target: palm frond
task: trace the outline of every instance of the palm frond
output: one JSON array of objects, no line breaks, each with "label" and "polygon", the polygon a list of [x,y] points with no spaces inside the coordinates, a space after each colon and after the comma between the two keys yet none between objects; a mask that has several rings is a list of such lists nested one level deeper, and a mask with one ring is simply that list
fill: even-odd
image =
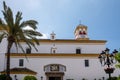
[{"label": "palm frond", "polygon": [[15,42],[15,46],[16,45],[21,49],[24,54],[25,52],[25,51],[22,46],[19,42]]},{"label": "palm frond", "polygon": [[[25,51],[20,43],[18,43],[20,42],[16,43],[22,51],[24,54],[25,52]],[[25,53],[25,57],[28,62],[29,62],[27,55]]]},{"label": "palm frond", "polygon": [[5,2],[4,0],[3,3],[3,7],[6,12],[7,6]]},{"label": "palm frond", "polygon": [[[3,8],[2,12],[4,17],[5,22],[2,21],[2,19],[0,19],[0,24],[5,24],[4,28],[3,26],[1,27],[5,30],[10,30],[8,31],[7,31],[9,35],[7,36],[12,36],[12,37],[14,40],[15,45],[17,50],[18,50],[18,47],[22,49],[21,50],[25,53],[25,52],[21,45],[19,41],[20,39],[24,41],[28,46],[30,49],[31,47],[31,46],[35,48],[36,51],[37,49],[35,45],[35,42],[38,46],[39,44],[39,42],[36,36],[42,36],[42,34],[36,31],[35,31],[37,28],[36,24],[37,26],[38,22],[34,20],[29,20],[21,22],[22,18],[22,12],[20,12],[18,11],[15,17],[15,22],[14,20],[13,13],[11,9],[11,8],[6,5],[5,1],[3,1]],[[25,30],[22,29],[26,27],[27,26],[28,26],[34,30]],[[2,34],[1,37],[3,36]]]},{"label": "palm frond", "polygon": [[23,30],[19,31],[16,35],[17,36],[16,39],[16,44],[17,42],[20,48],[21,48],[24,53],[25,53],[24,48],[23,50],[21,45],[20,47],[21,44],[19,42],[21,39],[23,42],[27,42],[27,44],[29,47],[30,49],[31,47],[28,40],[30,39],[26,38],[26,37],[22,31]]},{"label": "palm frond", "polygon": [[24,30],[24,32],[25,36],[26,36],[38,45],[39,45],[39,40],[36,38],[42,36],[42,34],[36,31],[30,30]]},{"label": "palm frond", "polygon": [[12,12],[11,8],[8,7],[7,15],[10,17],[7,17],[10,23],[9,27],[10,25],[12,27],[14,24],[13,12]]},{"label": "palm frond", "polygon": [[1,42],[3,38],[7,37],[8,34],[6,32],[2,32],[0,35],[0,42]]},{"label": "palm frond", "polygon": [[4,21],[0,18],[0,25],[5,25]]},{"label": "palm frond", "polygon": [[0,18],[0,29],[3,30],[8,31],[7,27],[4,21]]},{"label": "palm frond", "polygon": [[16,15],[15,23],[15,27],[19,26],[20,22],[22,19],[21,15],[22,17],[22,13],[18,11]]},{"label": "palm frond", "polygon": [[23,31],[25,35],[29,35],[37,37],[35,36],[42,36],[42,34],[36,31],[30,30],[25,30]]},{"label": "palm frond", "polygon": [[12,32],[12,29],[10,28],[14,27],[14,22],[12,10],[4,3],[6,2],[3,2],[4,10],[2,10],[2,12],[4,16],[5,21],[7,25],[9,28],[9,32]]},{"label": "palm frond", "polygon": [[23,21],[20,26],[21,28],[25,28],[27,26],[31,27],[32,29],[36,30],[37,28],[36,24],[38,24],[38,22],[34,20],[30,20],[26,21]]},{"label": "palm frond", "polygon": [[30,49],[31,47],[32,46],[37,52],[38,50],[35,45],[33,41],[31,40],[33,39],[25,39],[25,43],[29,46]]},{"label": "palm frond", "polygon": [[0,34],[0,44],[2,40],[5,34]]}]

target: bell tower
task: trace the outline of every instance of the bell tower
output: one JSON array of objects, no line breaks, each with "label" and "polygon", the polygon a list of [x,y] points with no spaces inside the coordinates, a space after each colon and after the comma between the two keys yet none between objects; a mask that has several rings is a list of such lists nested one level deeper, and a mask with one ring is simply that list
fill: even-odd
[{"label": "bell tower", "polygon": [[56,35],[53,31],[50,35],[51,35],[50,38],[51,40],[55,40],[56,38],[55,34]]},{"label": "bell tower", "polygon": [[74,32],[75,36],[75,39],[78,40],[89,40],[87,30],[87,26],[80,24],[76,27],[76,28]]}]

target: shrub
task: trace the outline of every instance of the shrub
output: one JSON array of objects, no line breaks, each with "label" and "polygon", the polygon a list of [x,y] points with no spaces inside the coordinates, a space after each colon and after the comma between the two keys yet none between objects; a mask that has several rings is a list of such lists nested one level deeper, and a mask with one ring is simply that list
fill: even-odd
[{"label": "shrub", "polygon": [[34,76],[25,76],[23,80],[36,80],[38,79]]},{"label": "shrub", "polygon": [[[5,74],[1,74],[0,76],[0,80],[6,80],[7,76]],[[12,80],[11,76],[10,79],[11,80]]]},{"label": "shrub", "polygon": [[111,77],[111,79],[106,79],[109,80],[118,80],[117,77]]}]

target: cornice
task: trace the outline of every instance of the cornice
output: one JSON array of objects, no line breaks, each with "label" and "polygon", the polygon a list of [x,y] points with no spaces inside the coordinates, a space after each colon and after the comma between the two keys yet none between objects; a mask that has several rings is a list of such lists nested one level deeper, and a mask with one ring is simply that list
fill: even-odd
[{"label": "cornice", "polygon": [[86,57],[94,58],[98,58],[99,53],[98,55],[97,53],[95,54],[90,53],[86,54],[85,53],[83,54],[66,54],[60,53],[62,54],[58,53],[60,54],[56,53],[58,54],[51,54],[47,53],[43,54],[39,53],[40,54],[36,53],[29,54],[19,53],[12,53],[10,54],[11,58],[27,58],[25,57],[30,58],[86,58],[84,57],[88,58]]},{"label": "cornice", "polygon": [[[27,68],[13,68],[11,69],[10,70],[10,74],[27,74],[36,75],[38,73],[34,71]],[[6,72],[6,70],[0,72],[1,74],[5,74]]]},{"label": "cornice", "polygon": [[[54,40],[46,39],[39,39],[39,42],[43,42],[50,43],[54,42],[59,43],[106,43],[108,41],[104,40],[81,40],[69,39],[58,39]],[[20,40],[20,42],[25,42],[21,40]]]},{"label": "cornice", "polygon": [[[27,74],[36,75],[38,73],[28,72],[21,72],[15,71],[17,72],[10,72],[10,74]],[[6,74],[6,72],[0,72],[2,74]]]}]

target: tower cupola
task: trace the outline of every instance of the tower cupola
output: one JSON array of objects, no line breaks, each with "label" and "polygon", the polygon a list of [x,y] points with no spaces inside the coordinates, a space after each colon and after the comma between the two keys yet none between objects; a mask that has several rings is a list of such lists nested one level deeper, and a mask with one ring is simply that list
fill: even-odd
[{"label": "tower cupola", "polygon": [[87,26],[80,24],[76,27],[76,28],[74,32],[75,36],[75,39],[80,40],[89,40],[87,30]]},{"label": "tower cupola", "polygon": [[53,31],[50,35],[51,35],[50,38],[51,36],[51,40],[55,40],[56,39],[56,35]]}]

